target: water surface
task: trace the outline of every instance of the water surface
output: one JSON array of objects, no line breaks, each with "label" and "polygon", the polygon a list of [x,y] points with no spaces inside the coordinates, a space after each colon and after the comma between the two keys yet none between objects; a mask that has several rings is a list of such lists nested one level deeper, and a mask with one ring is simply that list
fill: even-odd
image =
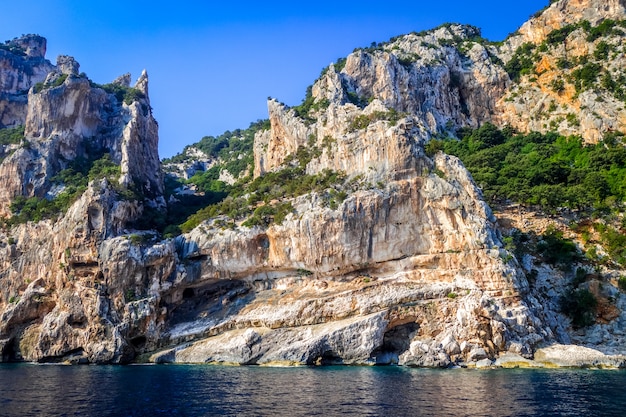
[{"label": "water surface", "polygon": [[626,371],[563,370],[430,370],[393,367],[351,367],[283,368],[196,366],[182,365],[135,366],[75,366],[7,364],[0,366],[0,416],[321,416],[626,416]]}]

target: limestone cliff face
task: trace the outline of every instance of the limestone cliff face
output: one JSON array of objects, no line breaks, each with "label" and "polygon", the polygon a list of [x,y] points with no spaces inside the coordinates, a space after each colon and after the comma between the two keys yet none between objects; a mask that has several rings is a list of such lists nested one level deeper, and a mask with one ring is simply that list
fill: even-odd
[{"label": "limestone cliff face", "polygon": [[124,128],[121,143],[115,145],[120,148],[122,177],[119,181],[126,186],[134,186],[143,192],[147,197],[152,198],[156,206],[163,206],[163,178],[160,167],[160,160],[158,154],[158,124],[152,116],[150,104],[148,97],[148,76],[145,70],[134,87],[144,98],[139,101],[135,101],[124,109]]},{"label": "limestone cliff face", "polygon": [[[137,202],[121,202],[105,180],[99,183],[93,183],[62,219],[55,222],[47,221],[22,225],[0,235],[1,271],[2,314],[0,329],[0,348],[5,359],[21,359],[31,361],[54,361],[63,358],[77,362],[126,362],[134,357],[133,333],[151,325],[136,315],[136,299],[151,295],[143,292],[153,284],[152,280],[167,276],[172,271],[174,255],[172,245],[155,245],[147,249],[152,235],[137,235],[120,237],[128,219],[134,217],[139,208]],[[141,338],[137,343],[146,343]]]},{"label": "limestone cliff face", "polygon": [[2,74],[0,77],[0,88],[3,93],[14,94],[26,91],[33,85],[38,82],[43,81],[51,69],[53,68],[49,61],[45,60],[46,46],[46,39],[35,35],[29,35],[19,38],[17,38],[2,45],[0,49],[0,68],[2,68]]},{"label": "limestone cliff face", "polygon": [[265,228],[222,230],[217,223],[207,223],[178,239],[179,254],[196,265],[187,269],[188,278],[173,287],[168,303],[180,303],[173,313],[175,325],[165,331],[163,341],[175,346],[153,356],[155,362],[219,362],[249,364],[380,363],[398,363],[417,366],[447,366],[453,362],[485,359],[504,351],[528,355],[539,341],[554,337],[550,328],[542,329],[532,310],[521,298],[529,290],[525,278],[516,267],[503,261],[499,239],[490,210],[480,199],[480,194],[457,159],[440,154],[432,161],[424,159],[421,163],[440,170],[443,176],[428,174],[390,182],[386,188],[357,191],[334,210],[324,206],[318,195],[301,197],[292,202],[296,210],[280,224]]},{"label": "limestone cliff face", "polygon": [[623,19],[626,12],[626,3],[622,0],[562,0],[554,2],[543,12],[522,25],[518,31],[521,37],[522,42],[531,42],[537,44],[546,39],[547,35],[555,29],[559,29],[567,25],[577,23],[584,20],[589,21],[591,25],[595,26],[607,19],[618,20]]},{"label": "limestone cliff face", "polygon": [[26,113],[27,101],[26,96],[29,89],[38,82],[44,81],[47,75],[53,68],[52,64],[45,59],[46,45],[46,39],[35,35],[28,35],[0,45],[0,128],[11,127],[24,124]]},{"label": "limestone cliff face", "polygon": [[[174,269],[175,254],[172,243],[150,245],[153,234],[131,234],[126,230],[131,222],[139,218],[146,207],[164,208],[163,183],[158,154],[158,127],[152,115],[148,95],[148,77],[144,71],[134,88],[130,88],[128,77],[123,77],[108,86],[98,86],[79,73],[79,65],[72,57],[60,56],[55,67],[44,61],[45,45],[43,38],[27,38],[9,43],[10,52],[22,57],[24,63],[0,70],[2,80],[13,80],[21,70],[31,74],[5,86],[5,93],[24,87],[31,90],[22,93],[25,111],[18,123],[25,126],[21,144],[9,145],[0,164],[0,215],[6,223],[0,233],[0,348],[3,360],[56,361],[62,358],[75,362],[127,362],[135,356],[135,345],[145,345],[145,338],[134,339],[134,333],[153,326],[158,315],[149,320],[143,317],[137,300],[148,294],[151,280],[169,276]],[[93,180],[66,212],[53,219],[16,225],[12,223],[10,206],[16,197],[38,197],[42,201],[55,199],[69,186],[55,179],[57,174],[70,167],[77,169],[106,153],[110,154],[110,164],[119,165],[119,177]],[[31,68],[33,59],[48,71],[40,74]]]},{"label": "limestone cliff face", "polygon": [[[315,193],[289,200],[294,209],[279,225],[249,228],[239,225],[232,230],[224,228],[222,219],[211,220],[177,239],[178,254],[189,262],[182,279],[177,279],[164,300],[171,308],[160,342],[166,349],[150,358],[156,362],[213,362],[251,364],[398,363],[414,366],[443,366],[492,358],[503,352],[530,356],[538,342],[553,339],[555,333],[534,314],[541,306],[523,300],[529,289],[524,274],[507,258],[494,223],[494,217],[462,164],[455,158],[439,154],[433,160],[425,156],[423,146],[431,136],[454,126],[477,122],[495,102],[491,94],[502,94],[507,75],[490,63],[475,70],[469,57],[458,85],[451,89],[449,75],[462,69],[457,50],[442,45],[429,53],[443,61],[434,69],[419,61],[403,67],[396,56],[385,51],[359,52],[349,56],[341,73],[332,66],[312,87],[313,107],[304,115],[272,99],[268,103],[270,129],[256,134],[254,148],[256,177],[289,166],[295,155],[308,154],[305,171],[312,176],[329,170],[340,171],[363,184],[334,209],[327,205],[324,195]],[[473,33],[470,28],[452,26],[412,40],[418,46],[426,39],[435,42]],[[488,51],[476,47],[476,60],[488,60]]]},{"label": "limestone cliff face", "polygon": [[[471,41],[480,34],[475,28],[451,24],[427,33],[406,35],[372,50],[359,50],[348,56],[340,72],[335,65],[331,65],[326,72],[312,87],[312,98],[318,105],[312,114],[316,122],[310,123],[294,116],[294,112],[272,100],[268,104],[272,130],[260,136],[255,148],[255,176],[278,167],[285,158],[307,144],[323,149],[323,155],[309,166],[309,172],[319,171],[325,168],[357,173],[375,172],[372,178],[381,179],[393,171],[397,177],[414,173],[416,169],[413,153],[418,152],[418,144],[439,133],[450,132],[461,126],[477,126],[490,118],[497,101],[505,92],[508,79],[507,73],[490,59],[496,49]],[[456,42],[467,44],[468,49],[462,53],[449,45]],[[373,146],[383,137],[386,146]]]},{"label": "limestone cliff face", "polygon": [[51,191],[51,178],[79,158],[87,160],[95,153],[109,152],[114,163],[121,165],[120,183],[127,187],[133,186],[158,205],[162,205],[163,182],[157,148],[158,138],[158,127],[152,116],[147,91],[147,73],[142,74],[135,87],[143,97],[130,103],[119,102],[117,98],[98,87],[93,87],[89,80],[76,74],[79,64],[67,57],[59,57],[61,69],[50,72],[41,91],[31,90],[28,95],[25,121],[24,140],[25,144],[0,163],[0,214],[7,216],[11,200],[17,196],[42,197]]},{"label": "limestone cliff face", "polygon": [[[520,34],[497,46],[481,39],[476,28],[449,24],[432,31],[398,37],[391,42],[360,50],[333,65],[314,83],[304,104],[292,109],[274,100],[268,101],[269,128],[258,129],[254,141],[254,177],[296,167],[317,180],[329,171],[346,174],[331,188],[295,196],[284,195],[265,203],[251,191],[240,201],[254,201],[251,210],[279,203],[289,208],[283,220],[254,225],[222,214],[206,220],[188,233],[163,241],[156,232],[128,230],[147,204],[161,209],[163,188],[156,146],[158,126],[151,115],[145,72],[134,87],[132,100],[121,100],[79,75],[76,61],[62,56],[44,79],[44,89],[31,88],[27,98],[24,143],[0,163],[0,214],[7,214],[14,196],[55,196],[51,177],[94,149],[107,149],[120,169],[119,177],[94,181],[59,219],[4,227],[0,233],[0,348],[3,360],[123,363],[138,357],[154,362],[195,362],[250,364],[400,364],[409,366],[490,365],[498,358],[527,363],[543,343],[593,342],[573,337],[548,288],[557,284],[551,269],[540,270],[531,289],[526,276],[534,267],[519,263],[504,247],[496,221],[476,184],[458,159],[441,153],[427,157],[423,147],[430,138],[454,133],[458,127],[476,127],[488,121],[525,129],[550,130],[550,117],[538,125],[529,109],[555,99],[554,122],[563,111],[575,113],[581,133],[592,140],[613,129],[621,129],[622,111],[603,91],[604,106],[593,88],[579,89],[570,81],[554,92],[559,57],[589,55],[602,48],[600,39],[588,40],[589,31],[603,19],[622,17],[624,2],[574,1],[561,0],[520,30]],[[523,42],[542,42],[551,36],[540,27],[562,28],[583,18],[591,25],[569,28],[564,45],[541,47],[532,73],[514,74],[509,65]],[[623,52],[617,31],[603,41],[614,46],[615,63],[607,66],[617,72]],[[121,198],[119,189],[138,189],[146,200]],[[565,113],[556,128],[565,132],[573,118]],[[612,346],[612,353],[626,353],[622,341]],[[129,88],[128,76],[115,81],[120,88]],[[215,159],[202,159],[204,170]]]},{"label": "limestone cliff face", "polygon": [[[550,130],[550,119],[535,122],[529,106],[548,106],[546,96],[557,99],[554,120],[560,133],[580,133],[592,142],[610,130],[621,130],[621,105],[603,104],[594,91],[582,91],[577,97],[562,91],[550,93],[547,88],[558,75],[554,52],[536,65],[538,81],[522,77],[521,82],[511,79],[505,68],[522,42],[542,42],[552,30],[587,18],[592,28],[607,18],[624,18],[620,4],[562,2],[557,2],[500,47],[482,42],[474,28],[451,25],[426,33],[403,36],[381,45],[354,52],[344,61],[330,66],[311,88],[311,95],[301,107],[291,109],[273,99],[268,102],[271,129],[257,134],[254,148],[256,177],[285,168],[300,154],[307,154],[305,171],[312,176],[326,170],[341,171],[370,185],[349,195],[335,210],[325,205],[323,196],[315,194],[290,201],[295,210],[280,225],[251,229],[224,229],[220,220],[207,223],[179,239],[180,255],[198,263],[171,301],[182,302],[172,327],[163,334],[171,347],[151,357],[155,362],[290,363],[398,363],[413,366],[446,366],[452,363],[488,363],[498,355],[525,361],[540,343],[571,340],[554,300],[529,289],[524,272],[502,248],[491,214],[460,162],[440,154],[431,160],[424,155],[423,144],[432,137],[465,126],[474,127],[488,121],[525,130]],[[583,27],[578,34],[574,28],[562,50],[563,55],[592,54],[600,41],[589,41]],[[542,34],[534,33],[533,25],[549,27],[548,21],[554,26]],[[570,112],[580,119],[576,126],[566,124]],[[191,302],[198,293],[214,301]],[[540,84],[533,89],[524,83]],[[613,346],[611,353],[624,351]]]},{"label": "limestone cliff face", "polygon": [[[510,62],[518,48],[525,44],[533,67],[510,87],[504,96],[498,100],[493,118],[497,124],[511,126],[523,131],[556,131],[564,135],[581,135],[587,142],[597,143],[607,132],[626,131],[626,112],[623,95],[614,83],[621,84],[620,80],[626,60],[622,45],[625,32],[623,26],[616,24],[609,30],[594,36],[592,28],[614,21],[623,21],[626,16],[626,3],[618,0],[603,1],[593,0],[561,0],[553,3],[543,12],[522,25],[517,34],[506,40],[499,50],[499,56],[505,62]],[[563,37],[549,37],[558,30],[566,31]]]}]

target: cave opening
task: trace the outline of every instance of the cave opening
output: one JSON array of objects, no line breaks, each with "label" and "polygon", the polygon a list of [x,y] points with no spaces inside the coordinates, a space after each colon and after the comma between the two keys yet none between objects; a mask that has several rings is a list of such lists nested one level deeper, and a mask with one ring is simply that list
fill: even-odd
[{"label": "cave opening", "polygon": [[188,299],[193,298],[195,294],[195,290],[192,288],[185,288],[182,295],[183,297],[183,299]]},{"label": "cave opening", "polygon": [[2,354],[1,356],[2,362],[18,362],[18,354],[17,341],[14,339],[10,339],[5,345],[2,350]]},{"label": "cave opening", "polygon": [[147,339],[146,337],[142,335],[143,336],[137,336],[130,340],[130,342],[135,349],[142,349],[145,345],[147,341]]},{"label": "cave opening", "polygon": [[411,341],[418,331],[419,329],[419,324],[413,321],[411,322],[395,326],[385,332],[383,339],[383,344],[373,352],[372,356],[376,359],[376,364],[391,364],[398,363],[400,355],[408,350],[409,350]]},{"label": "cave opening", "polygon": [[325,366],[338,365],[343,364],[343,360],[338,354],[331,350],[325,350],[320,357],[319,355],[313,362],[309,363],[310,365]]}]

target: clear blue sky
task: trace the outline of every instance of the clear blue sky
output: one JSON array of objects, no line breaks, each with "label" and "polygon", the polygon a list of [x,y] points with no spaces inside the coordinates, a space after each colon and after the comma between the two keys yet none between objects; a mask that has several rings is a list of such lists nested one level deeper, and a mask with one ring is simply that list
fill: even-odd
[{"label": "clear blue sky", "polygon": [[119,0],[31,0],[27,1],[4,0],[0,14],[0,39],[5,40],[29,33],[40,34],[48,39],[48,57],[54,64],[59,53],[74,56],[81,65],[81,70],[97,83],[106,83],[129,71],[135,80],[145,67],[150,75],[150,94],[155,116],[160,124],[160,152],[162,157],[171,156],[206,135],[217,135],[227,130],[247,127],[250,122],[267,117],[266,98],[272,96],[290,105],[300,104],[307,86],[315,80],[323,67],[341,57],[346,56],[355,48],[386,40],[393,36],[431,28],[445,22],[468,23],[482,28],[484,38],[501,40],[514,31],[535,12],[548,4],[548,0],[530,0],[507,2],[492,0],[448,1],[384,1],[322,0],[306,3],[295,1],[266,1],[262,2],[190,0],[153,1]]}]

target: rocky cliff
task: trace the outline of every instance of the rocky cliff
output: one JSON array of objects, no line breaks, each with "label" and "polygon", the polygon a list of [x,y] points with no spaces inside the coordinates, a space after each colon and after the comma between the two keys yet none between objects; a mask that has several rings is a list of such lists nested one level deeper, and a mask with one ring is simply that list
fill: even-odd
[{"label": "rocky cliff", "polygon": [[0,213],[4,218],[4,229],[0,232],[1,308],[0,341],[4,358],[46,361],[69,355],[93,362],[128,361],[135,355],[119,326],[123,324],[123,310],[118,310],[129,287],[117,276],[113,279],[120,285],[108,283],[110,267],[108,257],[122,250],[118,247],[105,253],[108,240],[123,234],[130,223],[139,219],[146,208],[164,208],[163,183],[157,149],[158,137],[156,121],[152,118],[145,71],[133,89],[129,85],[129,76],[122,77],[111,84],[99,87],[78,71],[79,65],[72,57],[60,56],[55,67],[44,60],[45,42],[42,38],[30,36],[9,43],[2,52],[10,56],[12,64],[2,70],[6,91],[19,91],[25,104],[19,115],[19,139],[4,146],[0,169]]},{"label": "rocky cliff", "polygon": [[507,61],[511,75],[516,81],[497,102],[493,120],[502,125],[508,124],[524,131],[555,131],[567,135],[580,135],[588,142],[596,143],[608,132],[623,132],[626,128],[626,117],[623,70],[626,60],[623,39],[626,29],[624,22],[626,6],[623,1],[571,1],[555,1],[544,12],[525,23],[501,48],[501,58]]},{"label": "rocky cliff", "polygon": [[[595,79],[577,81],[576,71],[602,60],[605,52],[613,58],[604,71],[616,79],[621,75],[623,2],[562,0],[553,3],[502,44],[487,42],[473,26],[445,25],[431,31],[406,35],[353,53],[326,68],[310,89],[302,105],[291,108],[273,99],[268,101],[269,122],[220,138],[207,138],[170,162],[170,171],[196,178],[203,193],[229,193],[223,201],[199,211],[181,226],[186,233],[165,240],[155,231],[139,230],[141,214],[164,211],[163,185],[156,148],[158,127],[151,115],[145,72],[132,90],[127,77],[106,86],[96,86],[81,74],[74,59],[62,56],[26,97],[23,140],[9,147],[0,166],[0,207],[7,220],[0,237],[0,346],[4,360],[92,362],[127,362],[136,358],[156,362],[256,364],[399,364],[411,366],[490,365],[515,366],[573,365],[623,366],[626,347],[622,339],[609,345],[603,333],[614,334],[624,320],[621,300],[597,329],[583,336],[559,310],[558,297],[565,291],[564,274],[533,257],[517,258],[503,241],[500,225],[460,159],[441,153],[428,156],[424,147],[430,140],[490,122],[526,130],[575,132],[594,142],[606,132],[623,129],[618,90]],[[29,202],[57,201],[68,192],[71,172],[87,161],[90,183],[74,193],[66,209],[42,219],[27,218]],[[612,356],[577,350],[576,363],[557,357],[551,343],[584,343]],[[562,88],[550,89],[561,59],[571,59]],[[553,115],[533,116],[531,107],[553,99],[557,108]],[[615,299],[620,294],[614,283],[602,290]],[[183,197],[174,195],[168,200],[171,213]],[[109,159],[93,161],[107,150]]]},{"label": "rocky cliff", "polygon": [[25,121],[27,101],[27,93],[31,86],[44,80],[53,67],[49,61],[45,59],[46,47],[46,39],[33,34],[7,42],[0,47],[0,128],[23,125]]}]

